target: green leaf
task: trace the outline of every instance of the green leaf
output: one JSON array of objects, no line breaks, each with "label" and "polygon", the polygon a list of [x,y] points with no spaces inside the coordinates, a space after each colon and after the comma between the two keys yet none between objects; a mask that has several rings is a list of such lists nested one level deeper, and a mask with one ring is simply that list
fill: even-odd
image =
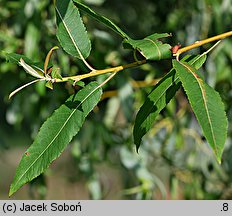
[{"label": "green leaf", "polygon": [[160,34],[153,34],[143,39],[139,40],[135,40],[131,38],[120,28],[110,20],[107,18],[98,14],[88,7],[77,0],[73,0],[76,7],[83,11],[101,23],[105,25],[124,38],[124,47],[127,48],[137,49],[146,59],[151,60],[159,60],[169,58],[171,58],[172,54],[170,50],[171,46],[168,44],[164,44],[159,41],[159,39],[163,38],[168,37],[171,35],[166,33]]},{"label": "green leaf", "polygon": [[58,30],[57,31],[57,37],[61,45],[66,52],[71,55],[78,58],[83,60],[83,58],[85,59],[89,56],[91,49],[91,44],[87,34],[86,29],[83,23],[78,10],[74,5],[72,1],[73,0],[56,0],[55,6],[56,12]]},{"label": "green leaf", "polygon": [[62,81],[62,77],[60,73],[60,68],[56,67],[53,67],[52,69],[51,76],[52,78],[57,79],[61,79]]},{"label": "green leaf", "polygon": [[179,89],[180,85],[180,83],[177,75],[176,74],[175,70],[172,69],[169,73],[162,78],[147,97],[144,104],[143,104],[138,113],[136,117],[133,133],[135,143],[137,151],[139,149],[142,137],[147,133],[152,126],[154,121],[160,112],[169,102],[175,94],[178,89]]},{"label": "green leaf", "polygon": [[59,108],[55,111],[52,115],[42,126],[34,142],[26,152],[22,158],[18,167],[12,184],[11,185],[9,194],[10,196],[17,191],[20,187],[38,176],[47,169],[50,163],[58,157],[59,157],[67,145],[78,132],[82,126],[83,123],[86,117],[89,113],[96,105],[101,98],[102,90],[100,86],[95,82],[89,84],[75,95],[73,95]]},{"label": "green leaf", "polygon": [[223,104],[219,94],[211,87],[206,83],[197,75],[197,71],[192,66],[187,63],[183,63],[173,60],[173,65],[180,79],[188,97],[189,101],[199,123],[208,142],[212,148],[214,152],[219,163],[221,162],[221,159],[227,134],[227,128],[228,124],[226,115],[224,109],[224,104]]},{"label": "green leaf", "polygon": [[47,81],[45,85],[46,87],[52,90],[53,90],[53,85],[52,81]]},{"label": "green leaf", "polygon": [[207,55],[205,54],[203,55],[199,55],[194,58],[190,61],[189,60],[189,64],[191,64],[194,68],[199,69],[201,66],[202,68],[202,66],[205,62],[207,58]]},{"label": "green leaf", "polygon": [[166,37],[170,37],[170,34],[166,33],[160,34],[155,33],[145,38],[140,40],[126,39],[124,41],[124,46],[129,47],[128,44],[132,46],[133,49],[137,49],[146,59],[151,60],[159,60],[164,59],[171,58],[172,54],[170,48],[171,50],[171,46],[168,44],[164,44],[160,41],[158,40]]},{"label": "green leaf", "polygon": [[193,66],[193,67],[197,69],[201,68],[203,64],[204,64],[207,59],[207,55],[205,54],[201,55],[185,55],[181,60],[181,62],[186,62]]},{"label": "green leaf", "polygon": [[[168,104],[172,97],[173,97],[180,86],[180,82],[179,78],[174,69],[172,69],[167,75],[163,77],[150,93],[147,97],[144,103],[141,107],[136,117],[133,131],[134,141],[138,152],[142,138],[150,129],[153,125],[156,118],[162,109]],[[204,56],[197,55],[199,56],[185,56],[182,61],[184,61],[189,62],[189,63],[194,65],[197,69],[202,66],[202,65],[206,59]]]},{"label": "green leaf", "polygon": [[24,55],[22,55],[14,53],[4,53],[5,57],[6,57],[6,61],[12,63],[20,65],[19,63],[21,58],[24,59],[24,60],[26,63],[31,65],[35,63]]},{"label": "green leaf", "polygon": [[75,82],[75,85],[82,87],[86,86],[84,85],[86,84],[82,81],[77,81],[79,82]]}]

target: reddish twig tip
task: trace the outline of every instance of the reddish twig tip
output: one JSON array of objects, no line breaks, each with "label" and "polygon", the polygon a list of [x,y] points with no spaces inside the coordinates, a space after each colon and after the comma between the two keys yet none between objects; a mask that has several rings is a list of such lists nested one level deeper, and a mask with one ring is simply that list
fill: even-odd
[{"label": "reddish twig tip", "polygon": [[174,46],[171,48],[171,50],[172,54],[176,54],[179,49],[180,49],[181,45],[182,44],[178,44]]}]

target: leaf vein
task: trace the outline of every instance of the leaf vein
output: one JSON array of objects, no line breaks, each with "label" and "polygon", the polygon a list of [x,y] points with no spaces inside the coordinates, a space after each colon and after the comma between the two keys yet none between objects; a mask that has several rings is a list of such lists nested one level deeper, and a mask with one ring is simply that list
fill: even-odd
[{"label": "leaf vein", "polygon": [[145,38],[145,40],[149,41],[154,44],[158,52],[159,60],[161,59],[161,53],[159,48],[155,42],[151,39],[149,38]]}]

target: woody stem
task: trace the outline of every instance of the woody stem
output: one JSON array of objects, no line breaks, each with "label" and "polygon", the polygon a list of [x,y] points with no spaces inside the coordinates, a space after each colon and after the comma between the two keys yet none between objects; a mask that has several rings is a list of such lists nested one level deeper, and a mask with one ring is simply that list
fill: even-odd
[{"label": "woody stem", "polygon": [[140,60],[142,61],[138,61],[128,64],[119,66],[111,68],[109,68],[101,70],[94,70],[88,73],[74,76],[66,77],[61,78],[63,79],[57,79],[56,82],[65,82],[69,80],[79,81],[83,79],[87,78],[104,74],[109,73],[116,73],[125,69],[130,68],[136,67],[138,66],[146,63],[146,60]]},{"label": "woody stem", "polygon": [[196,42],[192,44],[187,46],[180,49],[174,54],[172,55],[174,56],[178,56],[183,53],[193,49],[199,47],[203,45],[211,42],[216,41],[232,36],[232,31],[231,31],[224,33],[210,38],[204,39],[206,40],[196,41]]}]

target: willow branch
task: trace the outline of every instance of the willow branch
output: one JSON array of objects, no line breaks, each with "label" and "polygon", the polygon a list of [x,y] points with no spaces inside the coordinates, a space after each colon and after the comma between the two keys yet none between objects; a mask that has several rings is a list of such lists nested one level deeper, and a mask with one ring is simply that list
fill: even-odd
[{"label": "willow branch", "polygon": [[[101,70],[94,70],[94,69],[90,72],[85,74],[67,77],[63,77],[62,79],[56,79],[56,82],[65,82],[69,80],[73,80],[73,81],[77,82],[83,79],[100,75],[110,73],[116,73],[125,69],[130,68],[136,67],[146,63],[148,61],[144,60],[138,61],[136,58],[136,61],[132,63],[115,67]],[[211,42],[216,41],[232,36],[232,31],[231,31],[224,33],[201,41],[196,41],[195,43],[185,47],[178,49],[176,53],[173,53],[173,56],[178,56],[183,53]]]},{"label": "willow branch", "polygon": [[148,61],[144,60],[141,60],[143,61],[138,61],[128,64],[115,67],[111,68],[109,68],[101,70],[94,70],[88,73],[80,75],[72,76],[68,77],[64,77],[61,79],[57,79],[56,82],[65,82],[69,80],[73,80],[77,82],[83,79],[100,75],[110,73],[116,73],[125,69],[130,68],[136,67],[140,65],[144,64]]},{"label": "willow branch", "polygon": [[181,48],[175,53],[174,52],[173,56],[178,56],[185,52],[186,52],[193,49],[201,46],[208,43],[224,39],[225,38],[232,36],[232,31],[231,31],[224,33],[210,38],[204,39],[206,40],[197,41],[194,43],[185,47]]}]

